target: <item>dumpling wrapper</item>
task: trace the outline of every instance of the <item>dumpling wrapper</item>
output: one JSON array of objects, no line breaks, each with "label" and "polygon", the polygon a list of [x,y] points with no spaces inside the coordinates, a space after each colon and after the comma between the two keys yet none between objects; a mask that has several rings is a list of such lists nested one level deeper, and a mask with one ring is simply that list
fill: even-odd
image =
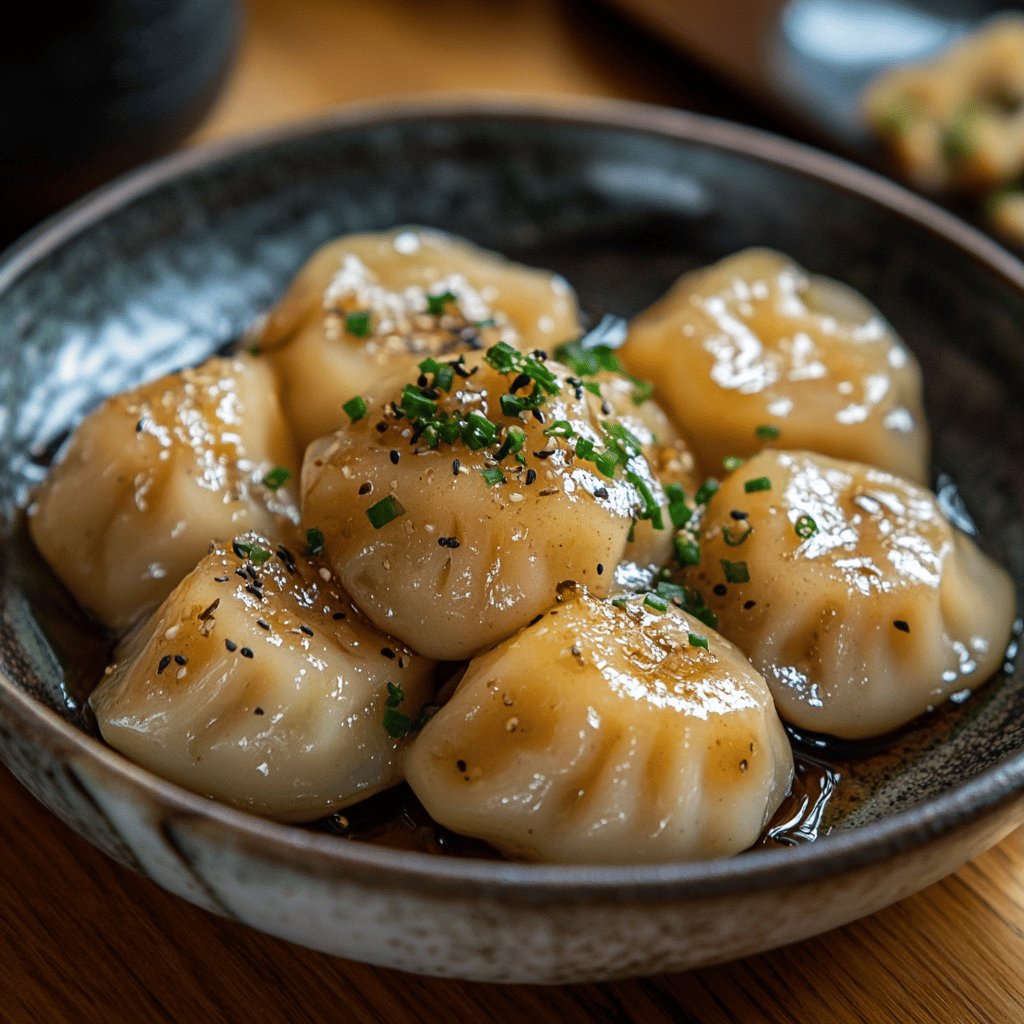
[{"label": "dumpling wrapper", "polygon": [[421,228],[403,228],[394,231],[349,235],[325,245],[311,257],[263,326],[250,338],[279,377],[286,414],[303,448],[314,439],[337,429],[343,420],[342,405],[400,367],[412,367],[427,357],[504,342],[523,349],[548,348],[582,334],[575,294],[563,277],[519,264],[452,235]]},{"label": "dumpling wrapper", "polygon": [[789,258],[771,250],[750,249],[682,277],[664,297],[633,320],[620,358],[629,369],[656,382],[655,393],[710,470],[718,468],[726,456],[746,457],[768,445],[786,449],[804,449],[877,466],[923,485],[928,479],[929,436],[922,406],[920,370],[916,360],[876,309],[854,290],[827,278],[809,275]]},{"label": "dumpling wrapper", "polygon": [[[950,698],[977,688],[1002,666],[1017,609],[1011,577],[947,520],[932,493],[877,469],[810,453],[764,451],[727,477],[709,504],[701,531],[702,562],[694,580],[719,619],[719,628],[742,649],[767,680],[782,718],[801,728],[851,739],[870,737],[892,731]],[[728,575],[749,575],[749,582],[729,582]]]},{"label": "dumpling wrapper", "polygon": [[295,822],[315,820],[402,781],[397,754],[403,744],[384,728],[390,682],[401,688],[404,698],[396,710],[413,720],[432,692],[433,663],[379,632],[354,609],[325,568],[251,533],[242,538],[253,551],[249,557],[219,545],[186,577],[154,615],[126,641],[89,700],[104,740],[136,763],[188,789],[266,817]]},{"label": "dumpling wrapper", "polygon": [[[500,440],[475,450],[461,439],[429,449],[408,417],[396,417],[390,400],[402,397],[402,380],[392,381],[364,417],[308,447],[302,475],[302,507],[306,526],[323,531],[327,556],[347,592],[372,622],[427,656],[450,660],[468,658],[510,635],[552,604],[559,584],[568,580],[583,583],[600,596],[615,586],[618,566],[627,579],[648,578],[671,557],[672,533],[663,490],[644,451],[649,452],[661,473],[687,480],[692,461],[682,443],[656,441],[642,422],[617,413],[619,403],[563,383],[568,371],[554,361],[544,364],[563,384],[543,405],[543,419],[505,417],[499,403],[518,375],[501,373],[477,357],[466,362],[450,393],[439,394],[439,410],[464,417],[478,412],[503,429],[523,430],[522,465],[509,454],[497,466],[493,458]],[[628,425],[641,449],[609,478],[573,452],[581,436],[601,447],[606,441],[600,424],[612,421]],[[634,521],[647,507],[636,482],[648,489],[664,520],[660,531],[638,522],[633,543],[628,540]],[[546,436],[544,431],[561,423],[570,426],[574,437]],[[375,526],[372,517],[390,505],[394,516]],[[601,386],[611,395],[619,385]],[[484,472],[500,477],[491,484]]]},{"label": "dumpling wrapper", "polygon": [[[29,530],[37,548],[80,604],[103,624],[120,632],[157,606],[208,551],[210,544],[251,529],[272,533],[299,518],[294,498],[299,459],[281,412],[273,377],[267,367],[245,356],[232,359],[212,358],[199,366],[169,375],[106,400],[80,424],[27,510]],[[288,470],[291,477],[275,490],[262,481],[277,466]]]},{"label": "dumpling wrapper", "polygon": [[[651,863],[729,856],[752,846],[788,791],[793,773],[792,752],[764,681],[733,644],[674,607],[658,615],[632,597],[623,608],[572,590],[540,620],[470,664],[453,697],[426,725],[404,755],[407,781],[433,818],[449,829],[487,841],[510,857],[562,863]],[[707,639],[707,649],[693,644],[691,633]]]}]

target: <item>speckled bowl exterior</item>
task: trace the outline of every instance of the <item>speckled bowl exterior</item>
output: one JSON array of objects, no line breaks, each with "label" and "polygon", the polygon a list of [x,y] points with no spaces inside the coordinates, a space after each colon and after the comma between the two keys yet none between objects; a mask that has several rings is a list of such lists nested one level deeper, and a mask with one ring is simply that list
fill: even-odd
[{"label": "speckled bowl exterior", "polygon": [[631,314],[655,299],[678,274],[748,245],[770,245],[863,291],[887,314],[924,364],[937,471],[954,475],[987,548],[1024,582],[1024,344],[1024,267],[991,243],[926,203],[866,172],[766,135],[690,115],[624,104],[457,100],[347,109],[313,124],[178,156],[125,179],[46,224],[0,260],[0,449],[4,540],[0,555],[0,755],[39,800],[111,856],[198,905],[278,936],[337,955],[418,972],[500,982],[571,982],[677,970],[726,960],[794,941],[875,911],[930,884],[1000,839],[1024,819],[1024,679],[1016,666],[967,703],[940,736],[907,745],[826,838],[794,849],[758,850],[728,861],[638,867],[570,867],[450,859],[381,848],[255,818],[183,791],[131,764],[90,735],[81,704],[106,648],[31,553],[18,511],[66,431],[106,393],[201,358],[237,338],[318,244],[340,233],[414,223],[444,227],[524,261],[560,270],[576,285],[588,312]]}]

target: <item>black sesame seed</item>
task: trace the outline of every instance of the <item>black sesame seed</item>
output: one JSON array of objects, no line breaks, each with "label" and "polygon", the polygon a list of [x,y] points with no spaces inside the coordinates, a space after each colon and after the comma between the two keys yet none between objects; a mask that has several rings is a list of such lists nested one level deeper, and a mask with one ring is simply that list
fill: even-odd
[{"label": "black sesame seed", "polygon": [[467,769],[467,763],[462,759],[458,759],[456,762],[456,766],[457,770],[461,773],[465,773]]},{"label": "black sesame seed", "polygon": [[214,582],[222,583],[228,581],[229,577],[227,576],[219,576],[214,578]]},{"label": "black sesame seed", "polygon": [[232,549],[236,557],[243,559],[247,558],[250,552],[237,541],[232,541]]},{"label": "black sesame seed", "polygon": [[180,666],[183,666],[187,664],[188,660],[187,656],[180,654],[176,654],[174,657],[174,662]]},{"label": "black sesame seed", "polygon": [[607,488],[603,487],[598,487],[593,493],[595,498],[602,499],[606,499],[610,496]]},{"label": "black sesame seed", "polygon": [[538,423],[542,424],[546,421],[542,411],[538,408],[534,407],[530,410],[533,417]]},{"label": "black sesame seed", "polygon": [[458,476],[460,471],[461,465],[459,458],[455,458],[452,462],[452,470],[453,476]]},{"label": "black sesame seed", "polygon": [[257,706],[254,710],[254,715],[261,716],[265,714],[264,708]]},{"label": "black sesame seed", "polygon": [[527,470],[525,481],[525,485],[532,485],[536,481],[537,475],[536,471],[531,468]]},{"label": "black sesame seed", "polygon": [[137,421],[135,428],[136,433],[141,432],[144,426],[144,421],[141,419]]},{"label": "black sesame seed", "polygon": [[240,649],[240,653],[243,657],[251,659],[254,657],[253,651],[247,647],[243,647]]},{"label": "black sesame seed", "polygon": [[470,372],[466,368],[460,358],[460,360],[450,364],[452,366],[455,373],[464,379],[470,376]]},{"label": "black sesame seed", "polygon": [[527,625],[531,626],[535,625],[543,619],[544,615],[545,614],[541,613],[533,617]]},{"label": "black sesame seed", "polygon": [[159,661],[157,669],[157,675],[162,674],[169,665],[172,659],[170,655],[165,655]]},{"label": "black sesame seed", "polygon": [[299,627],[301,632],[306,635],[312,637],[314,634],[313,630],[309,627],[304,624]]},{"label": "black sesame seed", "polygon": [[251,564],[246,567],[246,572],[249,577],[253,582],[258,584],[259,579],[259,575],[255,568]]},{"label": "black sesame seed", "polygon": [[257,625],[261,628],[268,631],[270,630],[270,625],[266,621],[262,619],[257,619]]},{"label": "black sesame seed", "polygon": [[225,645],[226,649],[230,652],[235,652],[237,649],[237,644],[229,639],[225,639]]},{"label": "black sesame seed", "polygon": [[449,537],[439,537],[438,542],[439,546],[451,549],[456,549],[460,547],[460,543],[454,535]]},{"label": "black sesame seed", "polygon": [[906,633],[910,633],[910,626],[905,620],[899,619],[893,621],[893,625],[896,629]]},{"label": "black sesame seed", "polygon": [[509,393],[515,394],[519,390],[526,387],[530,384],[531,378],[525,373],[520,373],[512,382],[509,388]]},{"label": "black sesame seed", "polygon": [[266,597],[259,588],[251,584],[247,584],[244,589],[248,592],[262,601]]},{"label": "black sesame seed", "polygon": [[598,576],[603,575],[604,571],[604,567],[603,563],[597,563],[596,569]]},{"label": "black sesame seed", "polygon": [[743,521],[747,520],[749,515],[747,512],[739,510],[733,510],[729,513],[732,519],[738,521]]},{"label": "black sesame seed", "polygon": [[606,415],[610,415],[613,410],[611,404],[607,400],[603,400],[601,407],[602,414]]},{"label": "black sesame seed", "polygon": [[756,600],[750,599],[744,602],[743,607],[745,610],[749,610],[756,605]]},{"label": "black sesame seed", "polygon": [[367,481],[360,485],[357,493],[361,496],[368,494],[372,491],[373,487],[372,482]]},{"label": "black sesame seed", "polygon": [[722,596],[726,595],[728,591],[728,587],[722,583],[717,583],[713,588],[713,592],[718,596]]},{"label": "black sesame seed", "polygon": [[388,426],[387,422],[382,420],[378,422],[375,426],[376,431],[379,433],[383,433],[388,430]]},{"label": "black sesame seed", "polygon": [[543,460],[549,458],[553,453],[554,455],[554,450],[541,450],[533,452],[533,453],[536,458]]},{"label": "black sesame seed", "polygon": [[417,385],[421,388],[427,387],[428,382],[428,377],[424,374],[420,374],[417,379]]},{"label": "black sesame seed", "polygon": [[344,620],[346,617],[346,613],[342,612],[336,612],[332,614],[332,619],[336,621]]},{"label": "black sesame seed", "polygon": [[397,465],[400,460],[400,451],[393,449],[389,453],[389,457],[392,464]]},{"label": "black sesame seed", "polygon": [[395,652],[389,647],[383,647],[380,652],[384,657],[390,660],[394,660],[396,656]]}]

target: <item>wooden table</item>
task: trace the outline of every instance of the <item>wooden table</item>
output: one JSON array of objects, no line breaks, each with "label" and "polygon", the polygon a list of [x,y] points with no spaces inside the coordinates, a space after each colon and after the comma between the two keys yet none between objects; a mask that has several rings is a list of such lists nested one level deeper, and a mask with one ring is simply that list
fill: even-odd
[{"label": "wooden table", "polygon": [[[680,975],[602,985],[547,988],[485,986],[424,979],[332,959],[294,947],[201,912],[106,859],[37,805],[6,772],[0,772],[3,818],[0,827],[0,1021],[4,1024],[133,1024],[138,1021],[213,1024],[221,1022],[410,1021],[585,1021],[801,1022],[1016,1023],[1024,1018],[1024,830],[931,889],[866,920],[786,949],[734,964]],[[199,136],[211,139],[316,112],[345,100],[440,89],[511,89],[615,96],[688,106],[768,123],[767,117],[636,34],[588,7],[535,0],[505,0],[500,4],[406,0],[253,0],[240,61],[226,93]]]}]

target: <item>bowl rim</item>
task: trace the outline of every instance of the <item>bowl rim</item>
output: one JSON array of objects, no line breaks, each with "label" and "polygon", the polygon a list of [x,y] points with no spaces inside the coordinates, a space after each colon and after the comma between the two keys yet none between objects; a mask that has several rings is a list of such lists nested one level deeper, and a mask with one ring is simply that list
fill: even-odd
[{"label": "bowl rim", "polygon": [[[176,818],[210,823],[234,843],[257,844],[261,855],[280,864],[301,863],[304,871],[392,890],[465,897],[489,894],[509,903],[581,902],[599,895],[608,902],[652,903],[667,898],[700,898],[777,888],[851,871],[919,849],[1024,797],[1024,749],[932,798],[862,826],[796,848],[753,850],[733,858],[649,865],[555,865],[445,857],[366,844],[267,820],[192,793],[149,772],[84,732],[0,672],[0,711],[15,717],[54,750],[84,768],[91,764],[116,782],[135,787]],[[568,123],[688,142],[756,160],[851,193],[949,242],[1024,295],[1024,264],[989,238],[923,198],[877,174],[835,157],[767,132],[699,114],[627,101],[558,96],[448,94],[351,104],[305,120],[209,143],[174,154],[132,171],[52,216],[0,254],[0,293],[6,291],[26,270],[110,215],[187,175],[264,150],[350,129],[427,118],[453,123],[480,120]]]}]

